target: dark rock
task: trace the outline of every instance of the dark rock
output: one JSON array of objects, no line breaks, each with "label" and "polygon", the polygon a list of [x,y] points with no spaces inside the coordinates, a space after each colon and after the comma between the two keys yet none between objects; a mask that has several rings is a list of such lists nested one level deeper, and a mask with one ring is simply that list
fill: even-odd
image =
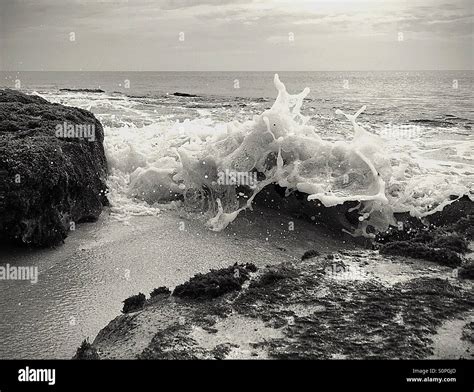
[{"label": "dark rock", "polygon": [[463,234],[467,239],[472,240],[474,239],[474,214],[470,214],[470,215],[460,218],[457,222],[452,225],[452,229],[456,232]]},{"label": "dark rock", "polygon": [[449,249],[459,253],[463,254],[469,251],[469,243],[462,237],[456,234],[448,234],[446,235],[436,236],[433,241],[429,243],[431,247],[436,248]]},{"label": "dark rock", "polygon": [[[428,260],[452,267],[461,266],[462,260],[459,254],[470,252],[468,239],[472,237],[472,226],[473,220],[471,212],[473,203],[466,197],[458,200],[446,207],[457,220],[453,222],[449,215],[444,215],[444,210],[437,214],[437,217],[431,217],[431,221],[438,224],[420,225],[410,219],[401,219],[402,225],[396,228],[390,227],[386,232],[376,234],[374,247],[380,246],[380,253],[410,257]],[[397,219],[403,218],[398,215]]]},{"label": "dark rock", "polygon": [[443,210],[427,217],[427,220],[432,224],[439,226],[455,225],[462,219],[471,216],[470,221],[471,223],[474,215],[474,202],[466,195],[448,205],[443,208]]},{"label": "dark rock", "polygon": [[272,285],[281,280],[290,278],[295,277],[294,271],[284,268],[286,267],[282,267],[277,269],[272,268],[268,269],[262,274],[258,280],[251,283],[252,288],[255,288]]},{"label": "dark rock", "polygon": [[61,91],[72,92],[78,92],[97,93],[104,93],[105,91],[100,89],[96,89],[80,88],[75,89],[73,88],[63,88],[59,90]]},{"label": "dark rock", "polygon": [[227,355],[231,352],[233,346],[234,347],[236,346],[228,343],[223,343],[218,345],[212,350],[212,355],[213,355],[215,359],[221,360],[225,359]]},{"label": "dark rock", "polygon": [[75,360],[96,360],[100,359],[96,349],[86,340],[84,340],[81,345],[77,350],[75,356],[72,358]]},{"label": "dark rock", "polygon": [[453,251],[449,249],[436,249],[425,244],[408,241],[397,241],[385,244],[380,249],[380,253],[385,254],[411,257],[431,261],[454,268],[462,264],[462,259]]},{"label": "dark rock", "polygon": [[253,273],[257,272],[258,268],[254,265],[256,264],[250,263],[246,263],[244,266],[246,270]]},{"label": "dark rock", "polygon": [[200,96],[196,95],[185,93],[176,92],[172,94],[173,96],[184,97],[198,97]]},{"label": "dark rock", "polygon": [[400,230],[393,228],[391,228],[385,232],[376,235],[376,242],[383,244],[400,241],[422,244],[434,249],[436,248],[449,249],[459,253],[463,254],[469,251],[468,242],[463,236],[455,232],[450,232],[443,228],[437,228],[432,226],[428,226],[420,229],[408,229]]},{"label": "dark rock", "polygon": [[150,297],[153,298],[157,296],[162,295],[168,296],[171,295],[171,291],[168,287],[162,286],[163,287],[156,288],[150,293]]},{"label": "dark rock", "polygon": [[464,265],[459,269],[458,273],[458,277],[463,279],[467,279],[474,280],[474,262],[471,262]]},{"label": "dark rock", "polygon": [[146,300],[145,295],[142,293],[137,294],[139,295],[135,295],[128,298],[123,301],[124,305],[122,311],[122,313],[128,313],[140,310],[143,308]]},{"label": "dark rock", "polygon": [[408,122],[412,123],[416,123],[429,125],[439,127],[447,127],[454,126],[455,124],[449,121],[438,120],[428,119],[415,119]]},{"label": "dark rock", "polygon": [[314,250],[309,250],[305,252],[301,258],[301,260],[304,260],[312,258],[320,255],[320,253],[318,251]]},{"label": "dark rock", "polygon": [[391,242],[400,241],[412,241],[422,243],[427,243],[433,240],[434,238],[433,230],[435,229],[428,226],[414,227],[411,225],[404,224],[402,229],[395,227],[391,227],[384,232],[376,233],[375,240],[377,243],[384,244]]},{"label": "dark rock", "polygon": [[[342,232],[341,229],[352,231],[359,223],[358,219],[359,215],[356,210],[352,211],[351,208],[357,206],[358,202],[346,202],[342,205],[331,207],[326,207],[317,201],[307,201],[307,194],[295,190],[286,196],[286,189],[275,184],[270,184],[257,194],[253,202],[256,207],[264,207],[283,212],[295,217],[297,219],[302,219],[323,225],[329,229],[335,234],[342,237],[347,235]],[[277,164],[272,159],[276,160],[276,155],[272,158],[269,154],[268,161],[268,167],[272,167]]]},{"label": "dark rock", "polygon": [[206,274],[197,274],[188,281],[176,287],[172,295],[180,298],[201,299],[210,299],[215,298],[232,291],[238,291],[242,288],[242,284],[250,278],[250,272],[256,272],[256,266],[250,263],[240,265],[236,263],[234,266],[217,270],[212,270]]},{"label": "dark rock", "polygon": [[[106,180],[107,170],[103,144],[104,136],[102,126],[92,113],[85,110],[51,103],[38,96],[28,95],[12,90],[0,90],[0,239],[13,242],[38,246],[49,246],[61,243],[73,226],[71,222],[77,223],[96,220],[100,214],[103,206],[107,205],[106,190]],[[65,137],[59,131],[65,128],[73,131]]]}]

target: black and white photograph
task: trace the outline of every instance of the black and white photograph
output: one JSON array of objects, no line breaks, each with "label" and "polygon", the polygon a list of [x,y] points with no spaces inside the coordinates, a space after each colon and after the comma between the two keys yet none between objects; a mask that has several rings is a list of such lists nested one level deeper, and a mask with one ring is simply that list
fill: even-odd
[{"label": "black and white photograph", "polygon": [[[152,373],[165,363],[193,360],[234,364],[312,360],[310,368],[381,362],[422,361],[399,376],[403,385],[437,385],[451,391],[462,382],[459,366],[473,365],[474,345],[474,2],[465,0],[0,0],[0,390],[2,386],[2,366],[20,359],[14,371],[15,386],[55,386],[61,372],[47,361],[62,360],[72,371],[86,360],[115,360],[146,363]],[[420,364],[444,360],[443,368]]]}]

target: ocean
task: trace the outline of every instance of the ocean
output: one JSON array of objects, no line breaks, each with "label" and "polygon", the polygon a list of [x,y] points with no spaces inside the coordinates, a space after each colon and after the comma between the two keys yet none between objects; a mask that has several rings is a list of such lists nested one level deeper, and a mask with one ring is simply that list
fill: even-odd
[{"label": "ocean", "polygon": [[[271,108],[277,94],[273,81],[274,72],[1,72],[0,87],[17,87],[26,92],[38,94],[51,101],[92,111],[104,126],[106,137],[105,144],[109,165],[115,172],[117,180],[110,184],[116,203],[124,204],[124,182],[131,181],[128,177],[145,162],[157,168],[157,160],[176,155],[168,150],[179,146],[183,137],[191,135],[201,140],[216,133],[225,132],[228,123],[243,124]],[[307,87],[311,90],[302,102],[301,113],[319,136],[328,142],[349,141],[353,138],[352,124],[334,112],[339,109],[347,113],[354,113],[365,104],[366,109],[357,119],[358,123],[372,134],[381,136],[386,157],[397,161],[398,169],[410,172],[411,185],[439,191],[441,199],[450,196],[445,193],[452,190],[456,194],[471,190],[474,180],[473,169],[474,71],[423,71],[401,72],[384,71],[380,72],[279,72],[280,78],[290,93],[295,94]],[[422,215],[437,207],[441,200],[433,200],[420,208],[414,207]],[[406,208],[409,203],[420,204],[418,200],[406,195],[410,200],[398,209]],[[100,89],[101,93],[80,91],[85,89]],[[160,168],[167,167],[162,161]]]},{"label": "ocean", "polygon": [[[276,95],[272,81],[274,72],[0,72],[0,88],[15,88],[15,82],[19,81],[21,90],[35,92],[66,101],[74,98],[74,94],[58,92],[60,88],[81,89],[101,89],[105,91],[104,96],[94,96],[99,99],[106,97],[119,101],[121,97],[128,97],[145,112],[152,107],[159,114],[172,114],[178,119],[182,118],[182,109],[187,110],[187,119],[203,114],[197,109],[208,109],[217,119],[232,120],[240,118],[240,108],[249,108],[242,114],[251,115],[263,107],[269,107]],[[315,124],[326,125],[323,121],[325,116],[332,116],[336,108],[356,110],[365,103],[368,107],[364,121],[383,124],[392,122],[403,123],[419,120],[429,120],[435,125],[472,126],[473,114],[474,71],[415,71],[321,72],[278,72],[290,92],[301,91],[305,86],[311,89],[305,108],[312,113]],[[186,93],[200,96],[193,99],[179,99],[169,95],[176,92]]]},{"label": "ocean", "polygon": [[[104,126],[104,145],[109,167],[109,195],[112,226],[107,218],[73,233],[62,250],[0,252],[3,259],[13,265],[37,263],[41,276],[37,284],[9,285],[0,299],[4,322],[0,322],[0,335],[10,343],[0,346],[0,357],[68,358],[83,338],[94,335],[121,308],[119,300],[144,288],[176,284],[194,273],[251,257],[256,248],[261,263],[285,259],[268,242],[298,241],[297,233],[291,240],[274,225],[264,229],[264,221],[247,230],[257,237],[254,242],[231,242],[244,234],[247,215],[238,213],[247,209],[248,197],[241,201],[236,195],[213,216],[186,215],[199,223],[191,224],[186,238],[180,237],[179,220],[164,214],[161,222],[137,220],[147,216],[159,219],[165,208],[175,202],[166,198],[183,191],[191,205],[193,196],[186,193],[207,184],[208,172],[200,165],[212,166],[213,157],[226,167],[245,173],[257,164],[265,172],[268,162],[259,158],[274,158],[275,165],[268,169],[276,183],[312,195],[327,207],[350,199],[365,202],[361,212],[361,228],[353,235],[371,235],[366,230],[369,225],[385,227],[393,212],[408,212],[421,218],[441,209],[454,198],[468,194],[473,199],[474,167],[474,104],[474,71],[427,71],[387,72],[279,72],[279,78],[290,94],[300,94],[307,86],[311,91],[298,96],[288,95],[270,72],[0,72],[0,88],[14,88],[43,97],[47,100],[92,111]],[[242,229],[237,236],[226,228],[233,220]],[[193,249],[200,249],[204,241],[208,245],[194,263]],[[134,243],[123,232],[128,225],[135,232]],[[139,237],[147,238],[151,243],[145,246]],[[126,270],[132,270],[131,281],[126,278]],[[351,116],[364,106],[356,120]],[[97,93],[86,89],[101,89]]]}]

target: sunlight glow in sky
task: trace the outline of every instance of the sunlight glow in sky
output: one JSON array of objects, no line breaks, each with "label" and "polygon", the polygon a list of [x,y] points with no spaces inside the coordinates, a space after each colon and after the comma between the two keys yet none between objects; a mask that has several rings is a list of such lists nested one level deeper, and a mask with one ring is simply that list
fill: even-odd
[{"label": "sunlight glow in sky", "polygon": [[0,70],[168,70],[348,70],[473,69],[473,1],[458,0],[238,0],[0,0]]}]

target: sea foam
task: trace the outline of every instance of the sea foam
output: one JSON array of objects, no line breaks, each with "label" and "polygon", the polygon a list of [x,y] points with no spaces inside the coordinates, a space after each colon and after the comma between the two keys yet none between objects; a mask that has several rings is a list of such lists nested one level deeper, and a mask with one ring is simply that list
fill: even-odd
[{"label": "sea foam", "polygon": [[[156,214],[165,203],[181,203],[184,208],[196,212],[207,220],[206,224],[212,230],[221,230],[238,217],[239,213],[252,207],[253,200],[260,191],[270,184],[276,184],[285,189],[287,195],[295,191],[305,194],[309,201],[329,207],[352,201],[358,202],[359,224],[350,234],[368,236],[396,224],[393,213],[408,212],[413,216],[421,218],[440,210],[453,201],[452,196],[473,195],[474,172],[469,157],[473,141],[441,141],[447,150],[442,157],[435,155],[441,149],[435,138],[424,138],[421,131],[419,139],[411,140],[382,137],[370,132],[358,123],[358,118],[365,109],[365,105],[353,115],[336,110],[335,115],[349,123],[345,140],[328,140],[327,134],[308,124],[309,118],[300,113],[309,91],[308,87],[296,95],[289,94],[277,74],[273,81],[279,94],[271,108],[247,121],[223,123],[215,123],[207,114],[194,119],[174,122],[166,118],[156,119],[151,111],[144,111],[131,99],[111,100],[105,96],[84,101],[98,114],[105,128],[105,148],[110,171],[108,183],[112,211],[117,218],[126,220],[129,215]],[[220,181],[221,174],[231,172],[258,179],[251,187],[234,183],[225,184]],[[81,96],[75,95],[71,102],[81,107]],[[120,120],[116,119],[110,113],[122,114]]]}]

